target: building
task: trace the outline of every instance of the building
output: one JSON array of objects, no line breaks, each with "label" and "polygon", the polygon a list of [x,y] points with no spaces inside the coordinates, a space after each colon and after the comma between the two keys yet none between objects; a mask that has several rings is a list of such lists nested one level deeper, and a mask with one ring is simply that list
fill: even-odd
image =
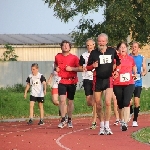
[{"label": "building", "polygon": [[80,56],[86,49],[83,47],[75,47],[74,44],[73,40],[71,37],[71,35],[65,34],[0,34],[0,57],[2,56],[4,51],[5,51],[4,45],[7,44],[8,44],[14,47],[16,55],[19,56],[18,59],[18,61],[52,61],[54,60],[54,56],[58,53],[61,52],[60,48],[60,44],[62,40],[67,40],[71,42],[73,46],[72,45],[71,53],[76,54],[74,55]]}]

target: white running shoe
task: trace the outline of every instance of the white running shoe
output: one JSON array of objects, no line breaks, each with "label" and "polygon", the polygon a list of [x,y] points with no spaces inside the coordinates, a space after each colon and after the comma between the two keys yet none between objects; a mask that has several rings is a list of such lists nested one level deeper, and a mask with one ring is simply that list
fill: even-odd
[{"label": "white running shoe", "polygon": [[134,127],[138,127],[138,125],[136,121],[133,121],[132,127],[133,126]]},{"label": "white running shoe", "polygon": [[58,128],[64,128],[66,126],[66,122],[64,121],[65,122],[60,122],[58,126]]},{"label": "white running shoe", "polygon": [[100,128],[100,130],[98,134],[99,135],[104,135],[105,133],[105,129],[104,128]]},{"label": "white running shoe", "polygon": [[106,128],[105,129],[105,134],[108,135],[112,135],[113,133],[109,127],[108,127]]},{"label": "white running shoe", "polygon": [[73,126],[72,121],[68,121],[68,128],[73,128]]}]

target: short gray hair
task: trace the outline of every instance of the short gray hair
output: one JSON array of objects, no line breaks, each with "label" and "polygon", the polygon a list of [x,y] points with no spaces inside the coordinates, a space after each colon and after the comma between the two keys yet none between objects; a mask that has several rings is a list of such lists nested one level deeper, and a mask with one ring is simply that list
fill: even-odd
[{"label": "short gray hair", "polygon": [[105,37],[108,42],[108,35],[104,33],[102,33],[98,35],[98,39],[100,37]]},{"label": "short gray hair", "polygon": [[93,41],[94,45],[95,43],[95,42],[92,38],[88,38],[86,41],[86,43],[89,41]]}]

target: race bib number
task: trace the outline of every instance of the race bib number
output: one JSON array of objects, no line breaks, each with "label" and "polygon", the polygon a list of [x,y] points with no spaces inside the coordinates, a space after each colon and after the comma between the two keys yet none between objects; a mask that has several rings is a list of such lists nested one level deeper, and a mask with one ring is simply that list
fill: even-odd
[{"label": "race bib number", "polygon": [[137,74],[135,81],[140,80],[141,79],[141,75],[139,74]]},{"label": "race bib number", "polygon": [[112,62],[111,55],[101,55],[99,56],[100,60],[100,64],[112,63],[110,62]]},{"label": "race bib number", "polygon": [[93,76],[93,72],[89,71],[87,71],[87,73],[89,76]]},{"label": "race bib number", "polygon": [[59,82],[61,79],[61,77],[56,77],[54,81],[54,84],[59,84]]},{"label": "race bib number", "polygon": [[124,74],[120,74],[120,82],[126,82],[130,80],[130,73],[126,73]]}]

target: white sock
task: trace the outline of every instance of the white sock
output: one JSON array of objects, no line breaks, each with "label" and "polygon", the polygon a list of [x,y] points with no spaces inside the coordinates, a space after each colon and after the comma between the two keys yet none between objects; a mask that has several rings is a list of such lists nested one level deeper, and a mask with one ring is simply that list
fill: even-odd
[{"label": "white sock", "polygon": [[105,121],[105,128],[109,128],[109,121]]},{"label": "white sock", "polygon": [[104,121],[103,121],[101,122],[100,123],[100,128],[104,128]]}]

